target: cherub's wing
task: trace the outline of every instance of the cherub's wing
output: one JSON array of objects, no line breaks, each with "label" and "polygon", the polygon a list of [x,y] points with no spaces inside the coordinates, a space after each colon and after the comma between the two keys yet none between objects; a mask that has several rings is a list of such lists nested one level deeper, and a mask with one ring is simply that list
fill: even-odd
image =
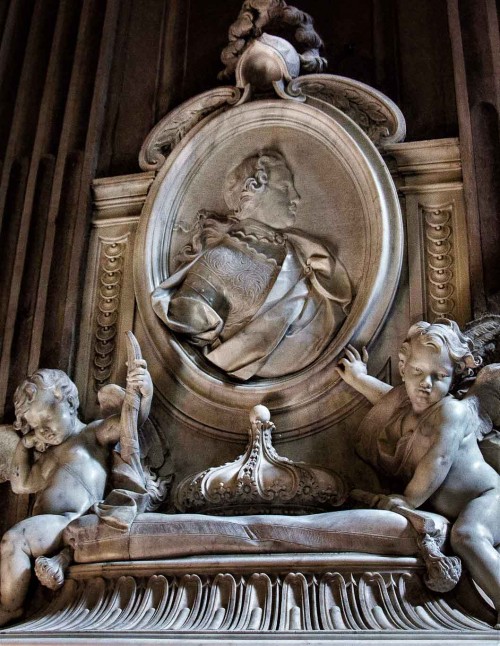
[{"label": "cherub's wing", "polygon": [[11,425],[0,425],[0,482],[8,481],[10,478],[11,463],[14,455],[15,450],[19,441],[19,437]]},{"label": "cherub's wing", "polygon": [[160,427],[158,423],[150,417],[142,426],[139,430],[139,440],[141,452],[141,457],[152,468],[160,471],[162,475],[168,474],[172,471],[171,460],[171,453],[167,437],[160,431]]},{"label": "cherub's wing", "polygon": [[464,334],[474,342],[474,348],[476,352],[482,359],[484,364],[487,364],[500,361],[500,315],[487,314],[467,324],[464,330]]},{"label": "cherub's wing", "polygon": [[478,405],[478,412],[481,418],[486,418],[491,422],[491,426],[500,429],[500,363],[493,363],[483,367],[478,373],[476,378],[473,384],[468,391],[464,400],[475,399]]},{"label": "cherub's wing", "polygon": [[486,461],[500,473],[500,363],[495,363],[486,366],[480,370],[474,383],[464,399],[475,412],[478,422],[476,433],[480,448]]}]

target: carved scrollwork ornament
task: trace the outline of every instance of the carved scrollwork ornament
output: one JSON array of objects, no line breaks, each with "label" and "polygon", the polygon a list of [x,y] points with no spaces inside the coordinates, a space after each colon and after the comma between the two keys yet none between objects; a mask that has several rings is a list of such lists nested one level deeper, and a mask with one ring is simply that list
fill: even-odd
[{"label": "carved scrollwork ornament", "polygon": [[404,116],[396,104],[383,94],[359,81],[329,74],[314,74],[298,77],[290,82],[286,90],[287,94],[291,96],[315,97],[341,110],[359,126],[378,148],[390,144],[397,143],[404,140],[406,132],[406,126]]},{"label": "carved scrollwork ornament", "polygon": [[238,102],[242,96],[239,89],[235,87],[223,87],[210,90],[195,97],[185,102],[169,113],[153,128],[144,142],[139,155],[139,165],[143,171],[157,171],[162,165],[168,155],[193,128],[209,116],[222,112]]}]

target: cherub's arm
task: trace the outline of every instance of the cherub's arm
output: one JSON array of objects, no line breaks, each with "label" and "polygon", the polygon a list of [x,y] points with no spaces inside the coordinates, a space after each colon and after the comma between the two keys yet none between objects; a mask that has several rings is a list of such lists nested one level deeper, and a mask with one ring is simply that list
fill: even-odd
[{"label": "cherub's arm", "polygon": [[[98,443],[103,446],[111,444],[116,444],[120,439],[120,414],[115,414],[97,423],[97,427],[95,432]],[[89,427],[94,426],[95,422],[89,425]]]},{"label": "cherub's arm", "polygon": [[446,406],[442,406],[437,416],[428,421],[433,424],[433,441],[429,449],[418,465],[412,478],[404,491],[404,499],[413,507],[418,507],[431,497],[443,483],[449,472],[457,455],[462,435],[461,431],[464,423],[464,417],[460,402],[449,401]]},{"label": "cherub's arm", "polygon": [[391,386],[367,374],[368,351],[363,347],[363,357],[359,354],[358,350],[350,344],[345,350],[346,357],[340,360],[336,370],[343,380],[369,400],[373,404],[377,403],[386,393],[393,389]]},{"label": "cherub's arm", "polygon": [[16,448],[11,465],[11,473],[10,478],[12,491],[17,494],[29,494],[38,492],[44,488],[46,481],[41,466],[41,461],[33,463],[33,450],[26,447],[20,438]]}]

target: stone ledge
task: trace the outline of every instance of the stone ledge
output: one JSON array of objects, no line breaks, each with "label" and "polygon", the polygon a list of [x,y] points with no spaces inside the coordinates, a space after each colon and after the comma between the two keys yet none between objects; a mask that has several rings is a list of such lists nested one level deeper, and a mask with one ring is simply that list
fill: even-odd
[{"label": "stone ledge", "polygon": [[96,643],[124,643],[109,641],[97,642],[93,636],[114,641],[119,633],[137,645],[139,636],[153,643],[175,643],[177,633],[199,645],[208,642],[202,635],[218,636],[218,642],[244,641],[264,644],[271,634],[275,641],[293,644],[294,634],[313,635],[316,642],[306,638],[308,643],[326,643],[333,636],[342,643],[356,643],[361,637],[377,641],[404,637],[405,643],[430,643],[438,630],[441,635],[438,643],[443,644],[454,634],[453,642],[466,636],[474,643],[498,643],[498,632],[492,630],[494,615],[475,592],[466,576],[451,593],[437,594],[427,589],[423,583],[424,569],[416,558],[383,557],[359,554],[280,554],[276,555],[193,557],[171,560],[73,565],[63,588],[36,615],[2,632],[11,639],[27,639],[35,633],[39,645],[42,637],[63,644],[70,632],[71,638]]},{"label": "stone ledge", "polygon": [[360,633],[346,633],[326,632],[322,633],[306,632],[291,637],[289,633],[277,632],[264,634],[260,633],[236,633],[228,634],[199,632],[189,634],[183,633],[171,633],[167,635],[158,633],[116,632],[112,634],[92,633],[65,635],[49,633],[5,635],[0,632],[0,643],[4,646],[87,646],[121,646],[126,643],[135,646],[206,646],[213,644],[220,646],[233,646],[237,644],[244,646],[271,646],[275,644],[282,646],[352,646],[378,644],[386,644],[390,646],[457,646],[457,641],[468,646],[498,646],[498,630],[479,636],[475,633],[460,631],[446,634],[439,632],[423,634],[419,632],[408,632],[403,635],[384,632]]}]

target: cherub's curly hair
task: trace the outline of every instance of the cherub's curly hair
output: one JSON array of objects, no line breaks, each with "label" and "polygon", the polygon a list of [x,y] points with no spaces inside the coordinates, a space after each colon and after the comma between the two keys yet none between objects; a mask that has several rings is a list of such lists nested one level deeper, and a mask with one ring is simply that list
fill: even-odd
[{"label": "cherub's curly hair", "polygon": [[76,413],[79,406],[79,398],[77,388],[65,372],[57,369],[42,369],[37,371],[27,378],[16,390],[14,396],[14,402],[16,418],[14,424],[14,428],[20,431],[25,435],[31,431],[25,419],[25,414],[31,404],[39,391],[44,391],[49,390],[53,391],[55,397],[61,401],[68,401]]},{"label": "cherub's curly hair", "polygon": [[456,322],[445,318],[441,318],[432,323],[421,321],[415,324],[409,329],[407,337],[401,347],[399,354],[399,361],[400,369],[404,369],[405,363],[411,353],[411,344],[414,339],[418,339],[422,344],[439,350],[443,345],[447,348],[450,358],[455,365],[455,376],[469,376],[481,363],[481,359],[473,354],[473,342],[461,332]]}]

